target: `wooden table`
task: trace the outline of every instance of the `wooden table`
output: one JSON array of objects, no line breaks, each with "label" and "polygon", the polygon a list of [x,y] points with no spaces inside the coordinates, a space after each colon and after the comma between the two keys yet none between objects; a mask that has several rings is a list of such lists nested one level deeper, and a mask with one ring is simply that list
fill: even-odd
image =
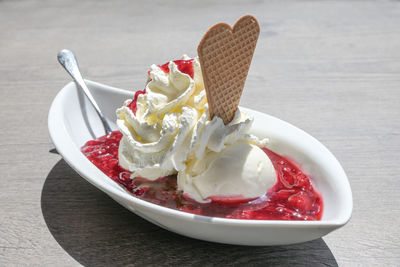
[{"label": "wooden table", "polygon": [[[177,265],[282,265],[341,266],[400,265],[399,197],[400,193],[400,1],[288,1],[248,1],[228,3],[208,1],[71,1],[0,1],[0,174],[0,266],[58,266]],[[55,151],[47,131],[47,115],[52,99],[70,79],[57,63],[56,53],[63,48],[74,50],[80,61],[82,71],[88,79],[131,90],[143,88],[149,65],[178,58],[185,53],[195,57],[197,44],[208,27],[221,20],[231,23],[245,13],[254,14],[259,20],[262,30],[241,104],[286,120],[307,131],[325,144],[337,157],[348,174],[354,195],[354,212],[349,224],[321,239],[299,245],[272,247],[240,247],[198,241],[167,232],[129,212],[79,177]]]}]

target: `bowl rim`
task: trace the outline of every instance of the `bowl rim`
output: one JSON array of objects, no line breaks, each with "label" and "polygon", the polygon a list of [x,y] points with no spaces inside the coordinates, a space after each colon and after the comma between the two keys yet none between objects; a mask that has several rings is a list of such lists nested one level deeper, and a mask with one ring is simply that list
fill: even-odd
[{"label": "bowl rim", "polygon": [[[306,132],[292,124],[270,115],[254,110],[240,106],[241,109],[269,117],[296,128],[323,147],[338,163],[345,178],[346,192],[348,196],[348,201],[345,214],[341,220],[299,221],[271,220],[255,220],[233,219],[197,215],[176,210],[157,205],[135,197],[125,190],[119,190],[106,184],[97,182],[93,177],[102,176],[108,179],[110,178],[89,161],[75,144],[68,132],[62,119],[64,113],[61,105],[67,96],[68,91],[72,87],[76,87],[75,82],[69,82],[58,92],[51,105],[48,116],[48,128],[51,139],[57,150],[63,158],[80,176],[105,193],[110,194],[126,201],[132,203],[166,216],[179,216],[180,220],[191,221],[195,221],[220,225],[235,225],[243,227],[259,227],[257,226],[270,227],[278,226],[284,228],[289,227],[312,228],[317,226],[323,228],[339,227],[344,225],[350,220],[353,208],[353,202],[351,188],[347,176],[342,167],[334,155],[321,143],[315,138]],[[134,94],[129,91],[86,80],[88,87],[97,90],[102,90],[113,91],[117,93],[129,95]],[[115,182],[119,187],[124,188]]]}]

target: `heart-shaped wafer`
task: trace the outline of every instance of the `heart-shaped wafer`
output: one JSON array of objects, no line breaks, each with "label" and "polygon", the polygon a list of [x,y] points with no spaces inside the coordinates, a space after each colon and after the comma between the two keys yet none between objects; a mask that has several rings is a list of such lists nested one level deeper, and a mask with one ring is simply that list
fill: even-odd
[{"label": "heart-shaped wafer", "polygon": [[198,51],[209,108],[211,119],[215,115],[223,119],[225,124],[229,123],[233,118],[238,107],[251,62],[253,56],[260,30],[257,20],[253,16],[247,15],[242,17],[234,24],[233,28],[229,25],[225,23],[219,23],[211,27],[204,35],[198,47]]}]

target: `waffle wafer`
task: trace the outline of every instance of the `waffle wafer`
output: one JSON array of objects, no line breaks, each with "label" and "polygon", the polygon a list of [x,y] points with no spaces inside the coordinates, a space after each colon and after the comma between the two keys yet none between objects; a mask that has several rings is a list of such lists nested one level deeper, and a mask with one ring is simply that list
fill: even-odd
[{"label": "waffle wafer", "polygon": [[238,107],[251,62],[254,52],[260,31],[259,24],[253,16],[247,15],[242,17],[235,23],[233,27],[225,23],[219,23],[211,27],[204,35],[198,47],[198,53],[200,62],[208,101],[210,115],[212,119],[215,115],[223,119],[224,123],[227,124],[232,120]]}]

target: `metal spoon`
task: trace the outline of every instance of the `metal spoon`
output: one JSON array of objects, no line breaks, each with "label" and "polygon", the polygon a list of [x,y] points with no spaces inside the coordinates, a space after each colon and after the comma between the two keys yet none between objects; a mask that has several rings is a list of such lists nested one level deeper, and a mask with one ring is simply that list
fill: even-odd
[{"label": "metal spoon", "polygon": [[82,89],[91,103],[95,109],[101,120],[105,130],[106,135],[112,132],[112,130],[106,119],[104,115],[101,111],[97,103],[90,92],[80,72],[76,58],[72,51],[64,49],[58,53],[57,57],[59,62],[65,69],[70,75],[78,86]]}]

